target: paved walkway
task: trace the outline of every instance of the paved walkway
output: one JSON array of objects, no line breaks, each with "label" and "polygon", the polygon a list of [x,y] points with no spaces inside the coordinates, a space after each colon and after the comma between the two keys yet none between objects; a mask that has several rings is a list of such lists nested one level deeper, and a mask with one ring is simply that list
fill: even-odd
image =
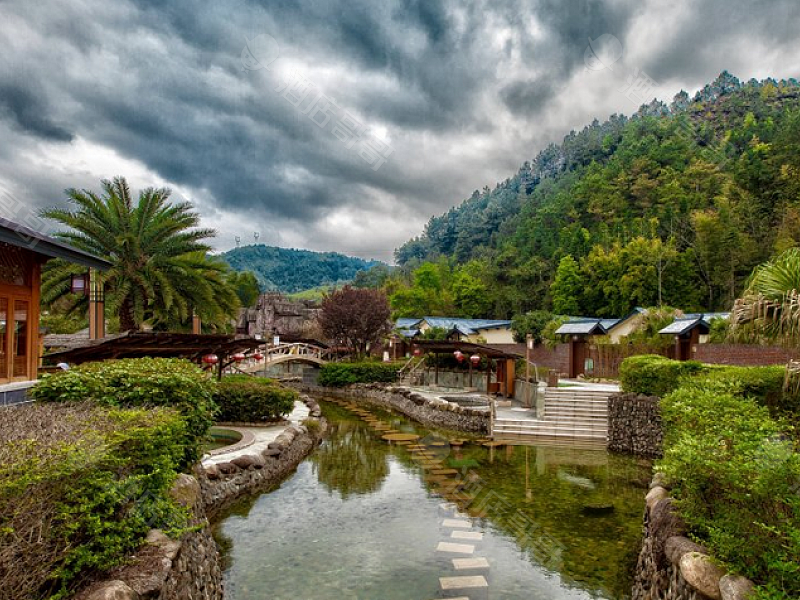
[{"label": "paved walkway", "polygon": [[[260,454],[288,425],[281,424],[265,427],[243,427],[221,426],[225,429],[230,429],[238,431],[252,433],[254,440],[245,447],[238,446],[235,450],[211,456],[207,455],[201,460],[204,466],[225,462],[229,462],[236,457],[253,454]],[[304,403],[297,401],[293,410],[286,419],[293,424],[300,424],[309,414],[309,409]]]}]

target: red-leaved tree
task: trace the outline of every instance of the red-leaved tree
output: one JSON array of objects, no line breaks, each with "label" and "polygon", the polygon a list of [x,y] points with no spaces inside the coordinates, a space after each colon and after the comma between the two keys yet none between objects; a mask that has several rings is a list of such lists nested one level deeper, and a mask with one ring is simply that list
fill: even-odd
[{"label": "red-leaved tree", "polygon": [[357,355],[364,356],[370,344],[378,342],[391,330],[389,302],[385,292],[375,289],[362,289],[346,286],[325,296],[322,302],[321,311],[318,320],[324,334],[328,339],[352,349]]}]

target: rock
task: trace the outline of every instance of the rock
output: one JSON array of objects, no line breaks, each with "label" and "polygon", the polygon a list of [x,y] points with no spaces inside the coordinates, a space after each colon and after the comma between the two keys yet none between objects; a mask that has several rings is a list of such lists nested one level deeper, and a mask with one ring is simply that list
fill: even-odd
[{"label": "rock", "polygon": [[680,561],[680,572],[684,579],[693,587],[702,594],[713,600],[722,600],[720,589],[720,580],[725,575],[725,571],[711,561],[708,556],[697,552],[691,552],[684,555]]},{"label": "rock", "polygon": [[139,600],[141,596],[123,582],[116,580],[112,580],[102,584],[86,597],[86,600]]},{"label": "rock", "polygon": [[660,569],[664,569],[669,565],[665,553],[665,543],[670,537],[677,536],[685,536],[687,533],[687,528],[685,523],[677,514],[672,505],[672,499],[666,498],[657,502],[650,511],[649,532],[653,539],[653,555],[656,562],[656,566]]},{"label": "rock", "polygon": [[201,489],[198,481],[190,475],[186,474],[179,474],[170,491],[170,496],[180,504],[186,507],[194,507],[200,497]]},{"label": "rock", "polygon": [[720,579],[719,586],[722,600],[748,600],[754,593],[755,587],[752,581],[744,577],[733,575],[725,575]]},{"label": "rock", "polygon": [[254,455],[242,455],[231,460],[231,464],[232,463],[241,469],[246,469],[258,466],[258,468],[262,468],[265,465],[264,460],[262,457]]},{"label": "rock", "polygon": [[262,452],[262,456],[266,458],[267,457],[275,457],[279,456],[282,452],[280,449],[276,448],[269,448],[269,447],[263,451]]},{"label": "rock", "polygon": [[240,469],[233,464],[229,462],[224,462],[216,464],[220,473],[228,475],[236,472]]},{"label": "rock", "polygon": [[156,561],[148,561],[146,569],[139,569],[129,578],[128,583],[131,588],[142,598],[147,599],[154,598],[159,598],[164,582],[167,578],[172,567],[172,560],[164,557]]},{"label": "rock", "polygon": [[277,450],[281,452],[285,449],[285,445],[277,440],[274,441],[269,443],[267,447],[268,449],[273,450]]},{"label": "rock", "polygon": [[218,466],[215,464],[211,464],[205,467],[204,466],[205,473],[209,480],[217,480],[220,476],[220,472]]},{"label": "rock", "polygon": [[612,503],[598,503],[594,504],[584,505],[582,509],[582,514],[589,516],[600,516],[607,515],[613,513],[615,509]]},{"label": "rock", "polygon": [[669,489],[669,487],[666,483],[666,478],[665,474],[661,472],[657,472],[653,477],[652,481],[649,486],[651,490],[652,489],[659,486],[664,488]]},{"label": "rock", "polygon": [[694,552],[702,554],[708,554],[707,549],[684,536],[674,536],[667,539],[664,545],[664,551],[667,559],[674,565],[679,565],[681,558],[686,554],[690,552]]},{"label": "rock", "polygon": [[656,486],[651,489],[648,493],[645,498],[646,505],[648,510],[652,510],[653,506],[660,501],[669,497],[668,491],[664,488],[660,486]]},{"label": "rock", "polygon": [[172,561],[174,559],[181,547],[181,543],[168,537],[160,529],[153,529],[148,532],[146,539],[147,543],[157,547],[162,553],[165,556]]}]

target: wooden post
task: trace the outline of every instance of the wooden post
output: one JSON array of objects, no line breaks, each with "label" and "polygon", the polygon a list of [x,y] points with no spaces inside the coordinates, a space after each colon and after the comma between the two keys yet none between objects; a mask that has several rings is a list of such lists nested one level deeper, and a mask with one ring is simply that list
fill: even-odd
[{"label": "wooden post", "polygon": [[435,354],[435,378],[434,383],[436,387],[438,387],[439,381],[439,357],[440,355],[437,351]]},{"label": "wooden post", "polygon": [[96,340],[103,339],[105,335],[104,285],[102,275],[95,269],[90,269],[89,290],[89,318],[90,340]]},{"label": "wooden post", "polygon": [[202,332],[202,322],[200,317],[197,313],[193,311],[192,314],[192,333],[199,336]]},{"label": "wooden post", "polygon": [[491,395],[491,371],[492,361],[491,357],[487,355],[487,395]]},{"label": "wooden post", "polygon": [[526,408],[531,408],[531,391],[530,368],[530,352],[533,341],[533,338],[531,334],[526,334],[526,386],[527,384],[526,393]]}]

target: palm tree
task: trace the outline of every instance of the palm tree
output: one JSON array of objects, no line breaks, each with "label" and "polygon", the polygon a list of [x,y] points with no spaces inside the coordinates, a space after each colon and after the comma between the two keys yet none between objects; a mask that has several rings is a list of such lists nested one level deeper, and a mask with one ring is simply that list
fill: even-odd
[{"label": "palm tree", "polygon": [[[138,330],[146,321],[155,326],[175,328],[188,321],[193,310],[207,323],[222,323],[234,315],[239,305],[235,292],[226,280],[227,265],[206,255],[211,248],[203,241],[215,235],[215,230],[198,228],[199,216],[189,202],[169,203],[170,190],[150,188],[141,191],[135,206],[126,179],[120,177],[102,181],[103,195],[87,190],[66,190],[72,208],[53,208],[42,211],[42,216],[58,221],[71,229],[55,235],[74,246],[108,260],[114,265],[104,276],[108,289],[108,306],[119,318],[121,331]],[[49,263],[43,274],[42,299],[46,305],[65,297],[69,313],[84,309],[87,298],[70,295],[71,276],[76,272],[74,265],[59,260]]]},{"label": "palm tree", "polygon": [[794,346],[800,345],[800,248],[791,248],[772,260],[756,268],[742,297],[736,301],[731,318],[732,336],[739,341],[762,342],[778,342]]}]

